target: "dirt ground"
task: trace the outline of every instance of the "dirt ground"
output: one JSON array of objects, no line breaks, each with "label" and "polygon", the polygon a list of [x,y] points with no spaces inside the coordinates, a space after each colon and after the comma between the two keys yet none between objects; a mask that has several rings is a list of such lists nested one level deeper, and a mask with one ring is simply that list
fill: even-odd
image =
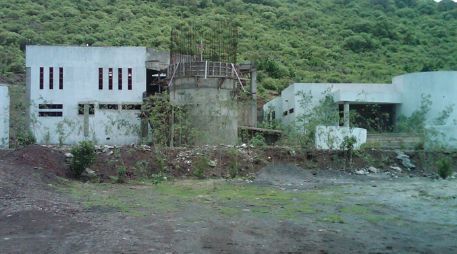
[{"label": "dirt ground", "polygon": [[155,185],[146,180],[135,179],[126,184],[96,183],[85,183],[56,176],[62,172],[62,154],[54,156],[51,151],[35,148],[38,155],[47,157],[44,161],[26,156],[24,152],[0,152],[0,253],[455,253],[457,248],[457,181],[405,175],[395,178],[385,172],[366,175],[356,175],[340,170],[328,170],[304,169],[293,164],[270,161],[255,173],[255,180],[238,179],[226,180],[219,178],[202,180],[177,178]]}]

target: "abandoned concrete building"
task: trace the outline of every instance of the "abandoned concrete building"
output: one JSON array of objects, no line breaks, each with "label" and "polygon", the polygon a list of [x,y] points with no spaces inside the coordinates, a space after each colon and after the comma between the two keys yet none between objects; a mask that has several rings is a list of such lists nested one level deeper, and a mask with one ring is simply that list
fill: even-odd
[{"label": "abandoned concrete building", "polygon": [[73,144],[82,140],[92,140],[101,144],[130,144],[139,142],[140,120],[138,116],[140,112],[147,81],[147,73],[151,76],[155,69],[160,69],[168,65],[167,54],[162,54],[144,47],[90,47],[68,46],[26,46],[26,52],[27,94],[30,102],[29,115],[30,128],[39,144]]},{"label": "abandoned concrete building", "polygon": [[[438,71],[434,72],[411,73],[394,77],[391,84],[353,84],[331,83],[298,83],[292,84],[281,92],[280,96],[270,101],[263,106],[264,116],[268,121],[277,121],[284,124],[297,124],[301,118],[310,114],[326,98],[331,98],[332,102],[338,105],[339,109],[340,120],[328,125],[348,127],[351,119],[350,112],[355,112],[358,117],[365,121],[358,121],[357,126],[366,129],[370,132],[392,132],[400,116],[408,117],[421,108],[422,103],[429,101],[429,110],[425,117],[426,128],[433,128],[436,135],[425,141],[430,142],[438,141],[451,148],[457,148],[457,112],[454,108],[457,95],[457,71]],[[378,124],[368,126],[369,121],[375,122]],[[303,119],[305,124],[307,119]]]},{"label": "abandoned concrete building", "polygon": [[8,148],[9,144],[9,124],[10,114],[9,116],[10,99],[8,86],[5,84],[1,84],[0,82],[0,149]]},{"label": "abandoned concrete building", "polygon": [[[202,34],[189,34],[189,31],[173,30],[171,52],[160,52],[143,47],[101,47],[67,46],[26,46],[27,94],[30,102],[29,111],[29,122],[30,128],[39,144],[73,144],[83,140],[91,140],[99,144],[136,144],[151,137],[154,128],[141,111],[143,100],[151,95],[168,91],[172,105],[185,106],[189,109],[191,124],[198,135],[195,144],[235,144],[238,140],[239,127],[249,128],[255,127],[257,122],[255,70],[250,64],[236,65],[237,32],[235,28],[227,29],[220,25],[221,31],[209,38]],[[241,89],[250,95],[248,100],[241,101],[237,99]],[[170,144],[172,147],[174,136],[172,136]],[[174,126],[170,124],[172,134]]]}]

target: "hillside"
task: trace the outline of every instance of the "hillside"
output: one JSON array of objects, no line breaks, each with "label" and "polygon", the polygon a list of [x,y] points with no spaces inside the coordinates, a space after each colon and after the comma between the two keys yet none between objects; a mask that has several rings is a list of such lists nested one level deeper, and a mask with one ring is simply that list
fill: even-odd
[{"label": "hillside", "polygon": [[186,20],[207,22],[225,19],[234,20],[240,27],[239,60],[257,60],[260,69],[259,80],[261,84],[260,90],[280,90],[292,81],[311,82],[388,82],[393,75],[409,72],[436,70],[457,70],[457,4],[449,0],[437,3],[432,0],[281,0],[189,0],[152,1],[142,0],[1,0],[0,5],[0,76],[7,77],[12,73],[24,73],[24,49],[26,44],[121,45],[138,45],[167,50],[171,27]]}]

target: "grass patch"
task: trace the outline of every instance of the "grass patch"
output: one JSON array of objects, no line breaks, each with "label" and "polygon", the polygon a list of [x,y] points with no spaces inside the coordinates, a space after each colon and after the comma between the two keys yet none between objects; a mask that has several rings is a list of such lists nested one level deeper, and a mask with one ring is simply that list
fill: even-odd
[{"label": "grass patch", "polygon": [[266,186],[233,184],[220,180],[182,180],[184,181],[168,182],[158,184],[148,183],[131,183],[123,185],[109,184],[104,183],[100,184],[73,182],[61,185],[62,190],[77,199],[87,208],[96,207],[107,207],[132,216],[145,216],[152,213],[161,213],[178,212],[193,205],[197,205],[199,209],[207,209],[213,211],[217,211],[220,216],[264,216],[292,220],[300,218],[305,214],[317,213],[319,207],[337,203],[340,198],[337,193],[327,193],[323,191],[304,191],[300,192],[284,191]]}]

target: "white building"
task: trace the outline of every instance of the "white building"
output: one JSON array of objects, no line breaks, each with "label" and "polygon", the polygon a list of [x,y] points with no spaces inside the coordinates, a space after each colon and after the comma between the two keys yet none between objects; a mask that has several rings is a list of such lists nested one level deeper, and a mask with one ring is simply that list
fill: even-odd
[{"label": "white building", "polygon": [[140,122],[139,115],[141,107],[143,93],[146,89],[147,62],[154,58],[155,52],[144,47],[89,47],[67,46],[27,46],[26,55],[27,90],[30,101],[30,127],[39,144],[73,144],[83,140],[91,140],[101,144],[125,144],[138,143],[140,139]]},{"label": "white building", "polygon": [[[359,112],[362,120],[367,120],[378,124],[376,131],[391,131],[400,116],[409,116],[420,108],[424,96],[430,98],[430,109],[426,115],[425,123],[428,128],[435,130],[436,134],[433,138],[445,143],[448,147],[457,148],[457,110],[455,110],[457,94],[457,71],[440,71],[434,72],[412,73],[394,77],[391,84],[351,84],[333,83],[295,83],[283,90],[280,96],[263,105],[264,114],[268,120],[274,120],[286,124],[302,124],[307,122],[305,118],[303,122],[297,121],[307,115],[315,113],[316,108],[327,95],[339,106],[340,121],[332,124],[349,126],[349,109]],[[376,114],[369,110],[374,104],[376,108]],[[439,121],[442,115],[447,115],[444,121]],[[385,119],[380,120],[379,115],[385,115]],[[368,126],[357,126],[370,130]]]},{"label": "white building", "polygon": [[0,84],[0,149],[5,149],[9,147],[9,122],[10,114],[9,116],[10,99],[8,86],[4,84]]}]

